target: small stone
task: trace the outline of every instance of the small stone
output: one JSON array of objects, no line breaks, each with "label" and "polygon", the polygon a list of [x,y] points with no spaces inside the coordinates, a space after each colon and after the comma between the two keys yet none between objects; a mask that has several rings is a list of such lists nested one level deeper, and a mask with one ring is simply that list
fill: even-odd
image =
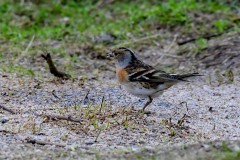
[{"label": "small stone", "polygon": [[93,145],[95,143],[91,141],[89,142],[84,143],[87,145]]},{"label": "small stone", "polygon": [[102,34],[95,38],[97,39],[95,40],[97,44],[98,43],[105,43],[110,44],[108,43],[113,43],[113,42],[117,37],[114,35],[110,33],[104,33]]},{"label": "small stone", "polygon": [[0,118],[0,122],[3,124],[8,122],[9,120],[6,118],[2,118],[1,120]]}]

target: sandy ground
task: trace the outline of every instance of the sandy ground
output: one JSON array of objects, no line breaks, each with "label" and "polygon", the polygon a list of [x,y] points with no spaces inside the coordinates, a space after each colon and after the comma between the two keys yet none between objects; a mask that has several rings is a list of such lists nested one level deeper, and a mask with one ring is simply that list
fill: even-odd
[{"label": "sandy ground", "polygon": [[[234,81],[230,83],[224,75],[219,80],[219,74],[226,71],[217,71],[214,69],[202,70],[201,72],[204,76],[191,79],[191,82],[180,83],[167,90],[159,98],[155,98],[154,101],[147,109],[152,114],[143,114],[138,112],[146,101],[130,95],[122,89],[117,82],[113,71],[108,71],[104,72],[97,78],[90,78],[83,81],[80,76],[73,80],[59,80],[50,75],[45,67],[44,76],[36,78],[14,74],[0,72],[0,104],[19,112],[15,115],[5,111],[0,110],[0,143],[2,147],[0,149],[0,159],[9,158],[15,159],[20,158],[30,159],[34,158],[38,159],[61,158],[81,158],[104,159],[113,154],[118,159],[117,155],[124,155],[128,153],[136,153],[145,150],[144,154],[149,155],[157,151],[165,151],[171,148],[179,146],[185,146],[202,142],[217,141],[225,140],[239,142],[240,138],[240,77],[237,69],[233,71]],[[82,123],[77,123],[64,120],[53,120],[46,118],[45,114],[68,116],[81,119]],[[50,144],[48,145],[32,145],[27,139],[31,139]],[[233,148],[238,151],[240,147],[238,142]],[[192,159],[187,157],[182,156],[183,159]],[[146,56],[150,53],[146,51]],[[151,62],[148,58],[146,62]],[[95,75],[90,72],[89,75]]]},{"label": "sandy ground", "polygon": [[[82,110],[67,109],[69,108],[80,107],[86,108],[91,103],[94,107],[99,108],[103,95],[105,98],[105,107],[111,108],[111,112],[127,110],[131,111],[131,105],[138,111],[146,101],[130,95],[121,88],[112,76],[105,79],[109,83],[94,81],[90,83],[86,82],[84,89],[79,85],[79,81],[66,81],[62,84],[58,82],[41,81],[41,85],[36,79],[19,77],[12,74],[1,73],[1,99],[0,104],[7,106],[18,111],[22,114],[12,115],[1,110],[0,118],[1,122],[0,130],[8,131],[13,133],[7,133],[1,132],[1,145],[6,147],[1,148],[2,157],[8,157],[8,153],[9,146],[17,144],[20,145],[25,143],[28,137],[35,139],[53,143],[66,145],[66,148],[79,148],[85,152],[94,150],[101,152],[102,150],[107,151],[114,149],[131,150],[135,151],[144,148],[165,148],[173,145],[192,144],[201,141],[226,140],[239,140],[240,136],[240,98],[240,84],[238,80],[231,84],[210,84],[206,81],[206,77],[197,78],[187,83],[180,83],[168,90],[161,96],[155,99],[153,103],[147,108],[152,114],[138,115],[133,113],[127,114],[123,112],[115,117],[109,117],[103,121],[100,120],[96,122],[100,126],[106,127],[99,135],[96,143],[95,140],[99,132],[91,121],[84,124],[69,123],[65,121],[48,121],[43,117],[34,115],[34,113],[56,113],[62,115],[81,115]],[[175,136],[168,135],[172,132],[164,122],[171,118],[173,125],[177,123],[185,113],[187,115],[182,127],[172,127]],[[127,118],[129,124],[120,124]],[[89,90],[88,99],[84,98]],[[111,125],[107,128],[107,122]]]}]

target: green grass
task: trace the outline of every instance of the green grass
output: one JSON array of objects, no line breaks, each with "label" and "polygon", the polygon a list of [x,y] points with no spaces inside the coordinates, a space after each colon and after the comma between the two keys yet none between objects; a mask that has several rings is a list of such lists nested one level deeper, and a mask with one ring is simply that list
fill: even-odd
[{"label": "green grass", "polygon": [[221,160],[239,160],[240,158],[240,151],[232,151],[234,152],[230,152],[218,153],[215,158]]},{"label": "green grass", "polygon": [[[136,42],[133,40],[138,40],[145,37],[158,34],[160,29],[166,31],[166,35],[155,37],[155,40],[159,42],[166,37],[169,37],[169,33],[173,35],[198,35],[223,32],[230,27],[238,28],[239,21],[233,21],[232,18],[236,17],[237,9],[239,5],[236,0],[230,2],[209,0],[208,1],[186,0],[177,0],[161,1],[153,0],[147,1],[143,0],[127,1],[126,0],[109,2],[102,1],[102,2],[91,0],[87,1],[75,0],[56,0],[52,1],[44,0],[0,0],[0,60],[5,66],[0,67],[0,70],[7,72],[19,72],[23,74],[33,75],[31,70],[25,69],[30,67],[24,66],[17,66],[18,61],[15,60],[18,56],[36,58],[41,50],[48,50],[54,53],[58,53],[58,57],[65,59],[63,66],[68,71],[72,70],[72,64],[76,63],[82,64],[81,60],[78,56],[83,53],[86,54],[96,51],[98,52],[110,47],[109,44],[95,41],[96,37],[105,33],[114,35],[116,38],[113,43],[110,43],[111,46],[123,45],[135,48],[142,45],[155,45],[151,42],[154,38]],[[204,39],[200,39],[196,42],[200,49],[207,47],[207,41]],[[50,44],[58,42],[58,48]],[[75,48],[80,48],[80,52],[76,53]],[[33,38],[33,45],[28,46],[30,42]],[[12,52],[12,57],[8,56]],[[8,70],[6,66],[11,66]],[[8,63],[16,64],[14,66]]]},{"label": "green grass", "polygon": [[[75,1],[71,0],[67,1],[61,0],[40,2],[35,0],[35,3],[28,2],[22,3],[11,0],[2,0],[0,3],[0,26],[1,30],[0,39],[9,40],[16,43],[23,40],[29,39],[35,34],[36,39],[44,40],[45,39],[51,39],[64,40],[68,39],[85,43],[92,40],[92,37],[99,35],[102,33],[111,33],[117,36],[119,40],[123,40],[133,37],[131,36],[139,37],[147,35],[158,28],[182,26],[183,27],[189,26],[194,20],[188,15],[192,12],[200,12],[212,14],[216,13],[223,14],[233,14],[231,5],[227,5],[223,2],[211,1],[204,2],[193,0],[184,0],[180,1],[176,0],[171,0],[163,2],[153,1],[145,1],[141,0],[128,2],[126,1],[118,1],[108,4],[99,7],[96,1]],[[226,19],[219,19],[213,22],[213,30],[222,31],[229,25],[233,22],[230,22],[227,16]]]},{"label": "green grass", "polygon": [[32,69],[29,69],[24,67],[20,65],[16,65],[11,64],[7,65],[2,65],[1,68],[3,72],[16,73],[18,73],[22,75],[34,76],[35,75]]},{"label": "green grass", "polygon": [[239,160],[240,158],[240,150],[234,151],[230,148],[229,148],[228,144],[227,144],[224,142],[223,141],[221,148],[221,152],[216,152],[218,153],[212,154],[214,155],[213,157],[214,159],[225,160]]}]

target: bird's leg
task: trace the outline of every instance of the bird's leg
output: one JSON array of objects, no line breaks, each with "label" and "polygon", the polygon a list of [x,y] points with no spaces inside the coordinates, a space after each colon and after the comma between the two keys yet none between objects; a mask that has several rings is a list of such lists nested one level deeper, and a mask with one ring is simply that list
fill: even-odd
[{"label": "bird's leg", "polygon": [[142,110],[143,112],[147,106],[151,103],[152,103],[153,100],[150,96],[148,97],[149,99],[145,105],[144,106]]}]

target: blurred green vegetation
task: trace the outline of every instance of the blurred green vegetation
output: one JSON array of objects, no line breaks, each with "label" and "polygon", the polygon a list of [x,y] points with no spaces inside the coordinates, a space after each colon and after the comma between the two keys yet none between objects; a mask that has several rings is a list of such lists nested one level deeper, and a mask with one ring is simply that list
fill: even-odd
[{"label": "blurred green vegetation", "polygon": [[[197,37],[203,35],[214,34],[223,32],[230,28],[239,31],[239,20],[240,20],[238,0],[225,0],[221,1],[213,0],[165,0],[161,1],[157,0],[135,0],[131,1],[123,0],[59,0],[0,0],[0,70],[7,72],[15,72],[32,76],[37,76],[33,74],[35,65],[29,63],[30,58],[34,63],[39,57],[41,50],[47,50],[58,55],[62,60],[61,64],[66,72],[70,72],[77,69],[71,69],[77,64],[81,66],[89,65],[87,61],[78,57],[83,54],[101,58],[105,53],[105,49],[113,47],[122,46],[131,47],[137,49],[146,46],[158,45],[165,41],[172,41],[174,35],[185,38]],[[208,41],[202,38],[196,40],[197,51],[208,47]]]},{"label": "blurred green vegetation", "polygon": [[223,142],[222,145],[219,150],[221,150],[221,153],[220,151],[215,153],[216,154],[213,154],[211,158],[209,156],[209,159],[227,160],[239,160],[240,158],[240,150],[236,151],[234,151],[230,148],[226,142]]},{"label": "blurred green vegetation", "polygon": [[[127,1],[104,1],[58,0],[51,1],[43,0],[21,0],[17,1],[11,0],[1,0],[0,5],[0,39],[9,40],[16,43],[23,40],[28,39],[28,42],[34,34],[36,39],[45,40],[45,39],[70,40],[86,43],[93,41],[94,37],[106,32],[115,36],[121,41],[134,37],[143,37],[154,33],[158,30],[164,28],[172,28],[180,26],[180,27],[190,31],[196,27],[193,25],[197,17],[201,16],[201,14],[207,14],[212,15],[216,14],[221,18],[210,22],[212,26],[211,31],[214,32],[221,32],[230,26],[236,24],[230,18],[235,15],[235,10],[237,7],[238,1],[218,1],[210,0],[206,1],[188,0],[150,1],[141,0]],[[209,22],[203,17],[202,21],[197,24],[204,28],[204,25]]]}]

